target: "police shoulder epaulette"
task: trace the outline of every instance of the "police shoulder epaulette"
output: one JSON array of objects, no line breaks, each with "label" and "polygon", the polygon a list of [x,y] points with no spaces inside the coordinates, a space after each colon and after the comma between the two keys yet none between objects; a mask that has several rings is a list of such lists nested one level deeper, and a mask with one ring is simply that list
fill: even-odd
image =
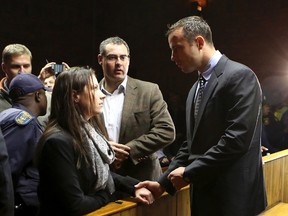
[{"label": "police shoulder epaulette", "polygon": [[33,118],[33,116],[27,112],[26,111],[22,111],[14,118],[16,119],[14,119],[17,124],[21,126],[24,126],[28,124]]}]

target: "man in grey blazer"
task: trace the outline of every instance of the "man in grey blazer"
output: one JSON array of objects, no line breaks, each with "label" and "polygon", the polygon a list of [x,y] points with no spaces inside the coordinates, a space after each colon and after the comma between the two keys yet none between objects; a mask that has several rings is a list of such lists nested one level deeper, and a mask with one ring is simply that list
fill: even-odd
[{"label": "man in grey blazer", "polygon": [[213,44],[211,30],[208,24],[200,17],[193,16],[181,19],[170,27],[167,33],[169,45],[172,51],[171,58],[184,73],[196,71],[206,80],[198,112],[194,114],[197,95],[200,91],[200,83],[196,82],[192,87],[187,98],[186,109],[187,140],[182,146],[167,170],[157,182],[146,181],[135,187],[141,187],[145,186],[152,191],[155,197],[159,197],[165,190],[171,194],[191,183],[190,191],[191,195],[191,215],[196,216],[255,216],[265,209],[266,199],[262,166],[261,148],[261,129],[262,125],[261,116],[261,89],[257,78],[251,69],[242,64],[232,61],[215,49]]},{"label": "man in grey blazer", "polygon": [[172,143],[175,138],[175,128],[171,117],[167,109],[167,105],[157,84],[147,82],[132,78],[127,75],[130,61],[130,51],[126,42],[122,39],[118,37],[111,37],[101,42],[99,49],[98,61],[103,70],[104,78],[100,83],[101,89],[106,96],[104,103],[104,108],[102,121],[105,125],[108,135],[109,140],[116,154],[116,160],[113,164],[114,171],[122,175],[128,175],[140,180],[155,180],[159,178],[162,173],[162,170],[159,161],[155,152],[160,149]]}]

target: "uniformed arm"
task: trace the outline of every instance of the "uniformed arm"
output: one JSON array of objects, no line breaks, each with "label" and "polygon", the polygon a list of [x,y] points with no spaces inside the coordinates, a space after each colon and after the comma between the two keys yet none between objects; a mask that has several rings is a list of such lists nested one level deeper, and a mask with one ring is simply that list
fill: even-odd
[{"label": "uniformed arm", "polygon": [[18,181],[19,177],[23,170],[25,166],[33,160],[33,158],[39,136],[37,127],[34,121],[31,121],[28,125],[20,126],[14,125],[9,132],[10,133],[5,136],[6,143],[8,143],[7,146],[8,153],[9,157],[9,161],[13,178],[13,181]]}]

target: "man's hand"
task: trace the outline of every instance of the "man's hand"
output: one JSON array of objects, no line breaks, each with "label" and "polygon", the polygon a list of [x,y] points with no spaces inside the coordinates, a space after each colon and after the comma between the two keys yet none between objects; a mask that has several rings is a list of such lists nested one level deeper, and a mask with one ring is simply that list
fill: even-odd
[{"label": "man's hand", "polygon": [[136,190],[140,188],[146,188],[150,191],[151,191],[155,199],[159,198],[164,192],[165,190],[158,182],[152,181],[144,181],[142,182],[141,182],[136,185],[135,186]]},{"label": "man's hand", "polygon": [[67,63],[63,62],[62,61],[62,65],[64,66],[64,71],[70,69],[70,67]]},{"label": "man's hand", "polygon": [[57,63],[54,62],[50,62],[46,64],[41,70],[38,76],[39,80],[40,79],[43,83],[45,79],[49,77],[54,75],[54,73],[51,67],[53,67],[51,66]]},{"label": "man's hand", "polygon": [[184,173],[185,167],[178,167],[178,168],[172,171],[168,176],[168,178],[176,189],[179,190],[183,187],[189,184],[188,182],[183,179],[183,175]]},{"label": "man's hand", "polygon": [[[57,63],[55,62],[50,62],[46,64],[41,70],[38,76],[38,77],[43,83],[45,80],[45,79],[50,77],[51,76],[55,75],[54,71],[52,69],[52,65],[54,65]],[[68,64],[64,62],[62,62],[63,67],[64,65],[64,70],[66,70],[70,68]]]},{"label": "man's hand", "polygon": [[127,159],[128,159],[129,155],[130,147],[125,145],[121,144],[111,141],[109,141],[109,143],[114,151],[115,153],[115,155],[116,159],[114,159],[118,162],[122,162]]},{"label": "man's hand", "polygon": [[143,187],[144,188],[139,188],[135,190],[135,198],[136,200],[145,204],[152,204],[154,202],[154,198],[152,194],[148,189]]},{"label": "man's hand", "polygon": [[264,152],[269,150],[267,147],[263,146],[261,146],[261,152]]}]

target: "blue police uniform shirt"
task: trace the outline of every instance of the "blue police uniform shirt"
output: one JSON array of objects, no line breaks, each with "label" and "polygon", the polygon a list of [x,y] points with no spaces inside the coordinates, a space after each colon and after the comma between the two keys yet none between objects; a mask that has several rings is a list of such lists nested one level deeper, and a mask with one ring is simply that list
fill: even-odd
[{"label": "blue police uniform shirt", "polygon": [[12,108],[5,110],[0,113],[0,122],[1,128],[6,144],[9,157],[9,162],[11,169],[12,176],[14,187],[14,192],[19,194],[21,198],[25,203],[27,205],[38,206],[37,189],[39,178],[38,171],[33,165],[33,159],[37,143],[43,131],[39,122],[37,119],[27,108],[20,104],[13,104]]}]

